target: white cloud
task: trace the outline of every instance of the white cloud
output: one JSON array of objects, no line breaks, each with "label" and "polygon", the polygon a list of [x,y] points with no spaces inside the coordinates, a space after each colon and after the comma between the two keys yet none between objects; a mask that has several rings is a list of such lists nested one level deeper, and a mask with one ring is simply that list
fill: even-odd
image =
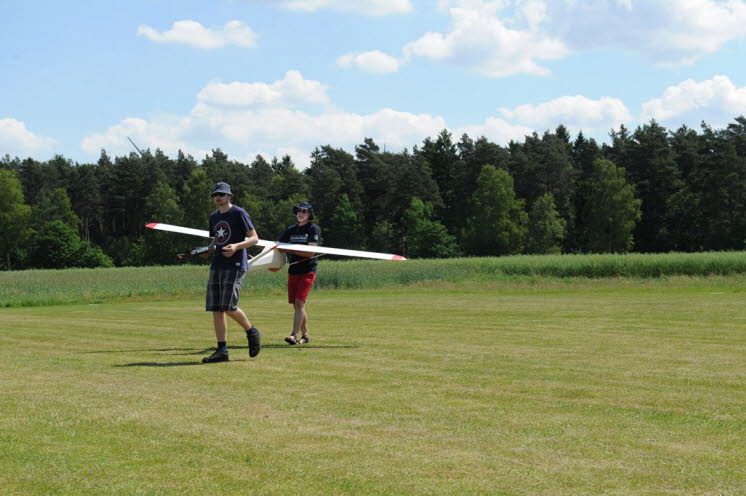
[{"label": "white cloud", "polygon": [[528,104],[518,106],[512,109],[503,108],[499,109],[503,116],[539,130],[555,128],[558,124],[563,124],[572,132],[582,131],[589,132],[605,131],[624,123],[629,123],[633,118],[631,114],[622,101],[616,98],[604,97],[597,100],[593,100],[581,95],[564,96],[536,105]]},{"label": "white cloud", "polygon": [[374,50],[362,53],[352,53],[343,55],[337,58],[337,62],[338,66],[345,68],[355,67],[362,71],[377,74],[383,74],[397,72],[401,64],[399,60],[378,50]]},{"label": "white cloud", "polygon": [[329,98],[326,92],[327,87],[319,82],[304,79],[299,71],[291,70],[286,73],[284,79],[271,84],[263,83],[249,83],[243,82],[221,83],[217,82],[209,84],[201,90],[197,96],[199,101],[209,105],[232,106],[254,106],[258,105],[285,106],[294,106],[308,104],[329,104]]},{"label": "white cloud", "polygon": [[[270,108],[229,110],[197,105],[190,115],[200,126],[209,127],[208,132],[217,133],[220,139],[234,149],[250,144],[253,149],[272,150],[275,155],[283,155],[286,149],[307,149],[306,157],[314,147],[326,144],[350,149],[367,137],[371,137],[377,142],[399,149],[412,146],[427,137],[435,134],[447,125],[442,117],[384,109],[370,114],[358,114],[346,112],[332,111],[315,114],[284,108]],[[182,134],[186,134],[190,131],[185,128]],[[300,163],[307,166],[307,160]]]},{"label": "white cloud", "polygon": [[330,101],[326,91],[328,87],[317,81],[304,79],[299,71],[295,70],[290,70],[286,74],[284,79],[273,84],[274,87],[280,91],[283,96],[285,101],[292,105],[311,104],[326,104]]},{"label": "white cloud", "polygon": [[186,116],[161,116],[149,120],[130,117],[102,132],[89,134],[81,143],[81,149],[96,157],[102,148],[115,155],[131,153],[128,135],[142,148],[161,149],[172,157],[179,149],[200,158],[212,148],[219,147],[234,156],[247,157],[250,151],[263,150],[275,156],[290,155],[300,167],[308,166],[308,155],[315,147],[326,144],[351,149],[368,137],[393,149],[409,147],[447,127],[443,117],[384,109],[367,114],[331,110],[329,105],[316,112],[294,106],[290,96],[296,92],[303,104],[330,103],[323,84],[315,81],[305,80],[298,71],[289,71],[284,79],[270,84],[258,82],[210,83],[197,94],[197,102]]},{"label": "white cloud", "polygon": [[282,94],[276,89],[265,83],[251,83],[237,82],[225,83],[215,82],[209,84],[203,88],[197,96],[198,100],[214,105],[235,106],[269,105],[276,104],[282,99]]},{"label": "white cloud", "polygon": [[127,155],[135,151],[127,138],[131,138],[141,150],[149,149],[153,150],[160,149],[174,157],[179,150],[199,158],[210,152],[209,148],[200,148],[194,146],[184,139],[184,130],[189,128],[189,118],[180,119],[164,118],[148,121],[140,118],[128,117],[119,124],[109,127],[105,132],[88,134],[81,142],[81,149],[92,156],[97,156],[103,148],[111,155],[118,156]]},{"label": "white cloud", "polygon": [[0,156],[8,155],[22,157],[35,156],[49,153],[57,142],[53,139],[36,135],[27,129],[25,123],[12,118],[0,118]]},{"label": "white cloud", "polygon": [[542,29],[550,36],[558,36],[573,50],[622,49],[638,53],[659,64],[676,64],[691,63],[703,55],[718,51],[726,42],[746,38],[746,2],[742,0],[599,0],[587,2],[572,0],[546,2],[546,17],[542,23]]},{"label": "white cloud", "polygon": [[523,125],[516,125],[499,118],[489,117],[481,124],[463,126],[454,130],[453,135],[460,138],[461,135],[465,133],[472,138],[485,137],[491,141],[498,144],[504,145],[512,141],[522,141],[524,137],[533,133],[534,129]]},{"label": "white cloud", "polygon": [[[691,63],[701,56],[717,51],[727,42],[746,38],[746,0],[559,0],[439,0],[436,8],[446,11],[452,20],[449,30],[444,32],[428,32],[403,46],[404,57],[399,66],[415,58],[441,61],[492,77],[503,77],[518,74],[549,75],[550,71],[545,62],[563,58],[574,52],[604,49],[636,52],[660,65]],[[355,65],[354,54],[342,56],[337,62],[341,65]]]},{"label": "white cloud", "polygon": [[642,121],[648,121],[654,119],[662,123],[697,125],[703,120],[712,126],[717,127],[724,125],[735,117],[746,114],[746,87],[738,87],[726,76],[718,75],[709,80],[699,82],[689,79],[677,85],[666,88],[661,98],[653,99],[643,104]]},{"label": "white cloud", "polygon": [[171,30],[160,33],[148,25],[140,25],[138,29],[138,35],[145,36],[153,41],[163,43],[181,43],[204,49],[214,49],[223,47],[227,45],[235,45],[243,47],[255,47],[257,36],[251,28],[236,20],[227,22],[222,28],[207,28],[198,22],[191,20],[174,21]]},{"label": "white cloud", "polygon": [[407,58],[419,57],[434,60],[441,60],[479,72],[491,77],[501,77],[523,73],[545,75],[550,73],[549,69],[540,65],[538,61],[557,59],[565,56],[570,52],[563,42],[540,31],[537,27],[545,16],[544,3],[534,0],[523,2],[515,19],[502,19],[500,13],[507,6],[507,2],[491,2],[480,0],[461,0],[458,7],[450,7],[451,27],[449,33],[430,32],[404,46],[403,51]]},{"label": "white cloud", "polygon": [[329,9],[343,11],[358,12],[367,15],[380,15],[399,14],[406,13],[412,10],[412,6],[409,0],[301,0],[279,0],[287,9],[303,11],[315,11],[321,9]]},{"label": "white cloud", "polygon": [[[336,109],[327,92],[327,86],[318,81],[306,80],[298,70],[287,71],[283,79],[271,83],[255,82],[209,83],[196,95],[195,104],[188,114],[181,116],[159,116],[149,119],[130,117],[102,132],[89,134],[80,145],[83,150],[96,157],[102,147],[115,156],[132,152],[127,137],[132,137],[141,148],[159,148],[173,157],[179,149],[200,158],[217,146],[230,155],[250,162],[260,152],[267,160],[289,154],[300,168],[309,165],[309,154],[316,147],[327,144],[351,150],[368,137],[393,151],[411,147],[447,128],[446,120],[440,115],[418,114],[386,108],[371,113],[361,114]],[[454,135],[484,136],[498,144],[506,144],[512,140],[520,141],[535,131],[540,132],[564,124],[574,133],[581,130],[588,135],[603,133],[633,119],[624,104],[616,98],[605,97],[595,100],[576,94],[541,103],[500,109],[501,116],[491,116],[476,124],[452,128]]]}]

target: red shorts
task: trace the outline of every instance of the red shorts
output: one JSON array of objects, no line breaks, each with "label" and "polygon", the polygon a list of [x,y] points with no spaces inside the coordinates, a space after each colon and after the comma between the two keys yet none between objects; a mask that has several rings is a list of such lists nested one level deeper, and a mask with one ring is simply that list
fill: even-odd
[{"label": "red shorts", "polygon": [[316,278],[316,273],[307,273],[303,274],[289,274],[288,281],[288,303],[293,304],[297,298],[304,301],[306,301],[311,288]]}]

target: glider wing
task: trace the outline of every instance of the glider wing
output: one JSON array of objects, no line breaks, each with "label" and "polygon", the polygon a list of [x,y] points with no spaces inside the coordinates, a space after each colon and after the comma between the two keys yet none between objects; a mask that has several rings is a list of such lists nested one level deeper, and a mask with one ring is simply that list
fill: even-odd
[{"label": "glider wing", "polygon": [[365,251],[347,249],[343,249],[323,246],[314,246],[295,244],[277,243],[275,248],[280,249],[297,251],[309,253],[318,253],[343,256],[367,258],[386,260],[407,260],[403,256],[391,254]]},{"label": "glider wing", "polygon": [[[296,244],[279,243],[260,239],[256,245],[266,248],[290,250],[309,253],[318,253],[342,256],[368,258],[386,260],[406,260],[405,257],[398,255],[374,252],[344,249],[322,246],[312,246]],[[208,238],[211,238],[208,231],[160,223],[150,223],[145,226],[154,229],[186,234]]]},{"label": "glider wing", "polygon": [[[150,223],[145,226],[152,229],[154,229],[185,234],[208,238],[213,238],[209,235],[209,231],[183,227],[179,226],[161,223]],[[264,247],[269,247],[274,246],[277,242],[259,239],[257,246]]]}]

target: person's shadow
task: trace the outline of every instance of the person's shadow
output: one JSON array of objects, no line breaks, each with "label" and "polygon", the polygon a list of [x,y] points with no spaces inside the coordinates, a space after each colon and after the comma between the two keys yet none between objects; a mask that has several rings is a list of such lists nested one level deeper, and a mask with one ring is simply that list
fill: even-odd
[{"label": "person's shadow", "polygon": [[172,367],[183,366],[202,365],[202,362],[189,361],[191,362],[137,362],[122,364],[113,365],[113,367],[121,368],[124,367]]},{"label": "person's shadow", "polygon": [[[115,350],[102,350],[86,352],[84,353],[129,353],[133,352],[154,353],[159,355],[180,356],[186,356],[205,355],[215,350],[214,347],[200,349],[188,348],[137,349]],[[308,344],[291,346],[286,344],[266,344],[262,346],[262,350],[267,349],[294,352],[301,352],[305,349],[334,349],[359,348],[359,345],[314,345]],[[182,366],[203,365],[200,359],[199,361],[164,362],[146,361],[142,361],[123,364],[116,364],[112,366],[119,368],[126,367],[171,367]],[[228,346],[228,350],[247,350],[248,346]],[[183,352],[181,353],[167,353],[169,352]],[[247,361],[239,359],[234,361]]]}]

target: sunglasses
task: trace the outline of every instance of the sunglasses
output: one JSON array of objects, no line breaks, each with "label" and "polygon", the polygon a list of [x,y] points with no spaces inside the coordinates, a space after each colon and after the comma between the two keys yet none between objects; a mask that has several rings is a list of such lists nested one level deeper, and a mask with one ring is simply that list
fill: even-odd
[{"label": "sunglasses", "polygon": [[298,213],[307,213],[310,212],[306,209],[298,209]]},{"label": "sunglasses", "polygon": [[215,197],[223,197],[227,195],[224,193],[216,193],[212,195],[213,199]]}]

